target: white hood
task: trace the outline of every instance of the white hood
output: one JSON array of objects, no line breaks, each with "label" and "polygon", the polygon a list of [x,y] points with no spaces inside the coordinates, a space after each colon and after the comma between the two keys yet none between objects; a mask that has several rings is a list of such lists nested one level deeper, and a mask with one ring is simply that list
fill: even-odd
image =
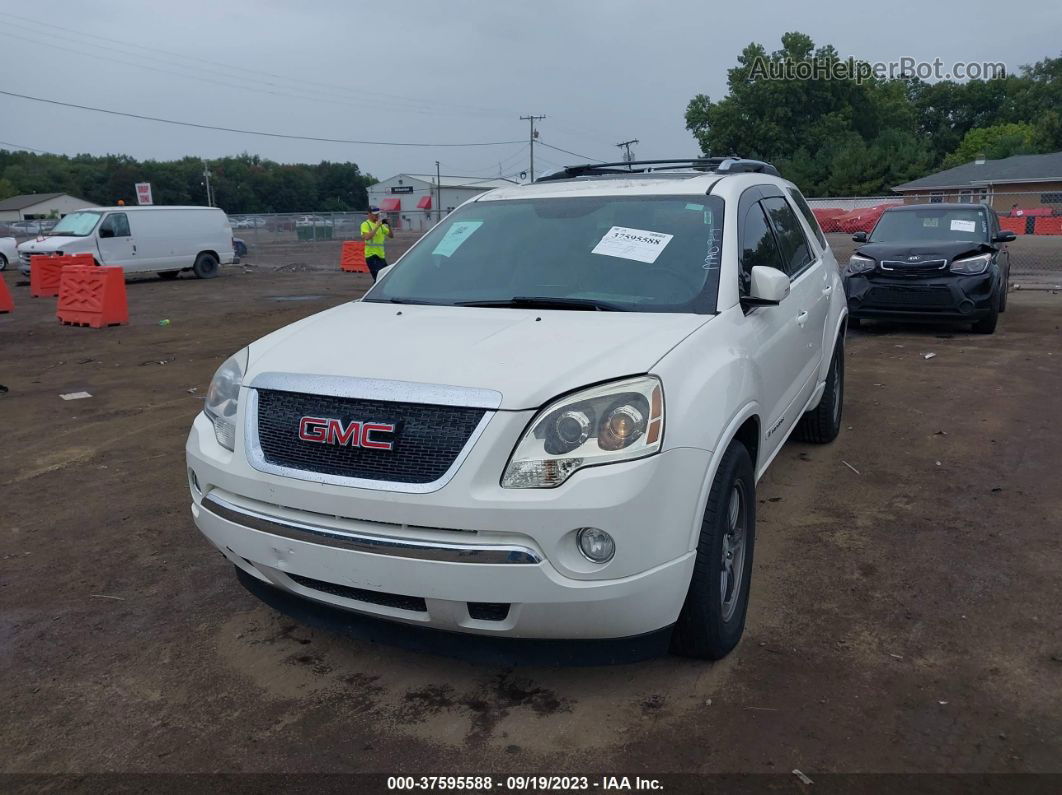
[{"label": "white hood", "polygon": [[497,390],[502,394],[502,409],[535,409],[559,394],[596,382],[646,372],[680,341],[713,317],[709,315],[404,305],[357,302],[340,306],[285,327],[251,344],[246,384],[262,372],[367,378]]}]

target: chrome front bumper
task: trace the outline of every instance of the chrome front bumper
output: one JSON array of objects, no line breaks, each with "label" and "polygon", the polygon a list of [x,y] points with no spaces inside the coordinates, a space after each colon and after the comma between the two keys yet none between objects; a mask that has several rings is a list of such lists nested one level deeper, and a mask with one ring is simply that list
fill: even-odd
[{"label": "chrome front bumper", "polygon": [[416,539],[377,535],[361,532],[351,532],[323,525],[313,524],[270,515],[239,506],[213,494],[209,494],[202,499],[201,508],[221,518],[246,528],[289,539],[342,549],[378,555],[457,563],[513,564],[537,564],[541,562],[541,556],[532,548],[516,545],[457,543],[436,541],[430,542]]}]

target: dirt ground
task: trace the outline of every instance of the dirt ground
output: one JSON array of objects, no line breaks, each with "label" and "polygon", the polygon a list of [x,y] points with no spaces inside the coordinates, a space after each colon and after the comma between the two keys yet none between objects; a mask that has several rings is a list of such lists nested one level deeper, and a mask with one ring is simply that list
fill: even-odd
[{"label": "dirt ground", "polygon": [[[197,534],[190,516],[182,445],[213,371],[230,353],[266,332],[361,294],[368,277],[332,272],[271,272],[263,266],[227,268],[216,281],[142,279],[128,283],[131,325],[102,330],[57,326],[53,300],[31,298],[12,272],[3,275],[18,304],[0,326],[0,426],[5,454],[0,461],[0,771],[8,773],[199,772],[575,773],[746,772],[817,775],[842,772],[1062,772],[1062,498],[1058,469],[1062,447],[1062,294],[1015,291],[995,336],[977,336],[960,329],[872,327],[849,338],[844,431],[832,446],[787,445],[760,486],[758,538],[748,630],[736,652],[714,664],[670,657],[609,668],[493,668],[310,630],[262,605],[239,586],[231,567]],[[80,390],[92,398],[66,402],[58,395]]]}]

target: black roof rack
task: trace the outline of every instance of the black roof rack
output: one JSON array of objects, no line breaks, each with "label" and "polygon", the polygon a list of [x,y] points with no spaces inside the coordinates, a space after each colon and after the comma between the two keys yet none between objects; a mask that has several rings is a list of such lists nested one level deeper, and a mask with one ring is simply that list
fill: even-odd
[{"label": "black roof rack", "polygon": [[571,165],[537,178],[534,182],[540,182],[570,179],[587,176],[636,174],[665,171],[695,171],[714,172],[720,174],[745,173],[762,173],[781,177],[780,173],[775,166],[764,161],[741,158],[735,155],[721,157],[704,157],[684,159],[647,160]]}]

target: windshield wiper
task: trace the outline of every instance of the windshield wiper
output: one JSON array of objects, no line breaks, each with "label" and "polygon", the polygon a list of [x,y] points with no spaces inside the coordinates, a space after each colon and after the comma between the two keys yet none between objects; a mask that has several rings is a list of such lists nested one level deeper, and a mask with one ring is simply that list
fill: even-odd
[{"label": "windshield wiper", "polygon": [[376,303],[408,304],[423,305],[439,305],[431,301],[409,298],[390,298],[388,299],[363,299],[365,302]]},{"label": "windshield wiper", "polygon": [[509,307],[522,308],[562,309],[598,311],[627,311],[622,307],[611,303],[590,299],[555,297],[516,296],[509,299],[501,299],[455,302],[455,306],[495,308],[504,308]]}]

